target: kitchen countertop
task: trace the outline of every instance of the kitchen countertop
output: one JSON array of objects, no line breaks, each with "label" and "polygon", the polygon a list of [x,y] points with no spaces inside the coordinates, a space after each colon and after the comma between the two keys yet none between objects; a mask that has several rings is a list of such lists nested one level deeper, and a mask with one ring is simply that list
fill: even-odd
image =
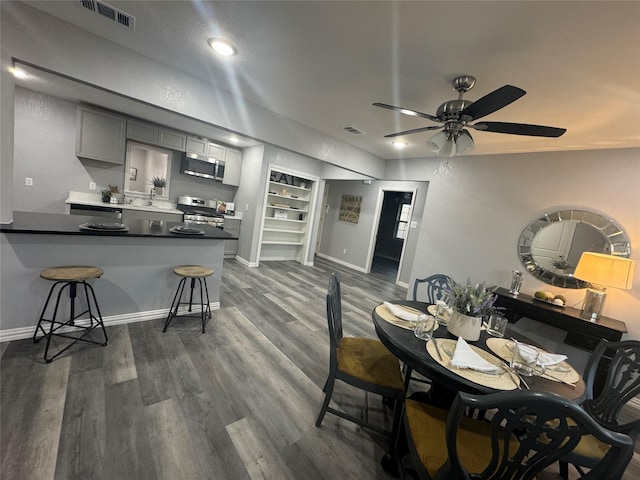
[{"label": "kitchen countertop", "polygon": [[0,231],[4,233],[41,234],[121,237],[183,238],[189,240],[218,239],[223,240],[239,238],[220,229],[207,225],[198,225],[194,227],[205,231],[204,235],[195,235],[175,234],[170,232],[171,227],[185,225],[181,222],[167,222],[143,220],[125,220],[124,224],[129,227],[129,231],[93,231],[80,229],[79,225],[92,222],[99,223],[107,223],[104,217],[93,217],[89,216],[27,212],[14,212],[14,221],[10,224],[0,226]]},{"label": "kitchen countertop", "polygon": [[119,208],[133,210],[146,211],[162,213],[170,213],[183,215],[182,211],[172,207],[166,207],[159,205],[139,205],[131,203],[124,203],[120,204],[116,203],[103,202],[99,200],[75,199],[68,198],[64,203],[71,205],[71,204],[80,205],[106,207]]}]

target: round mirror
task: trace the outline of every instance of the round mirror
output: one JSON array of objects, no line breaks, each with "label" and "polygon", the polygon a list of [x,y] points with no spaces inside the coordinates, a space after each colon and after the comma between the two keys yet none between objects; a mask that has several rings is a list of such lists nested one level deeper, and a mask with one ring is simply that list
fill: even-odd
[{"label": "round mirror", "polygon": [[518,252],[522,263],[529,274],[551,285],[566,288],[587,288],[587,283],[572,276],[582,253],[586,251],[629,257],[630,253],[630,243],[622,228],[612,220],[596,213],[582,210],[559,210],[532,221],[521,233],[518,245]]}]

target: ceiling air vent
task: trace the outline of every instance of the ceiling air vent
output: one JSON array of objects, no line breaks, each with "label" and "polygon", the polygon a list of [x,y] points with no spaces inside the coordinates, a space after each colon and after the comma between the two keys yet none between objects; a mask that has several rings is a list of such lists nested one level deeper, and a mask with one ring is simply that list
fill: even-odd
[{"label": "ceiling air vent", "polygon": [[103,2],[94,0],[81,0],[82,6],[90,10],[122,25],[128,28],[135,29],[135,17],[124,12],[116,8],[110,6]]},{"label": "ceiling air vent", "polygon": [[347,126],[343,129],[350,133],[354,135],[360,135],[365,134],[367,133],[353,126]]}]

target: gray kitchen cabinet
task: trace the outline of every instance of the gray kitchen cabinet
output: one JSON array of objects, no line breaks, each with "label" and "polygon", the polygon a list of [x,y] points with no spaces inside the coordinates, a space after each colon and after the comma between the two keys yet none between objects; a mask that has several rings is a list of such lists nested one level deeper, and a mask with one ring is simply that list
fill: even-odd
[{"label": "gray kitchen cabinet", "polygon": [[184,152],[186,148],[186,135],[179,132],[164,129],[160,127],[159,129],[158,142],[158,146],[159,146],[179,151]]},{"label": "gray kitchen cabinet", "polygon": [[145,123],[134,120],[127,120],[127,138],[149,144],[179,151],[185,151],[186,143],[186,134],[166,129],[160,126]]},{"label": "gray kitchen cabinet", "polygon": [[126,118],[104,111],[83,107],[77,108],[76,153],[77,157],[124,165],[125,159],[126,133]]},{"label": "gray kitchen cabinet", "polygon": [[[223,230],[235,236],[239,236],[240,230],[240,220],[227,217],[225,217]],[[225,240],[224,257],[234,257],[237,253],[239,240]]]},{"label": "gray kitchen cabinet", "polygon": [[241,151],[228,148],[226,150],[224,175],[222,183],[228,185],[239,186],[241,173],[242,153]]},{"label": "gray kitchen cabinet", "polygon": [[218,145],[214,143],[209,142],[207,149],[207,158],[214,159],[220,161],[225,161],[226,148],[224,146]]},{"label": "gray kitchen cabinet", "polygon": [[197,137],[187,136],[186,141],[186,152],[194,154],[201,156],[207,156],[209,142],[205,139]]},{"label": "gray kitchen cabinet", "polygon": [[129,220],[137,219],[154,221],[177,222],[182,222],[183,216],[182,214],[162,212],[162,211],[141,210],[124,208],[122,210],[122,217],[123,223]]}]

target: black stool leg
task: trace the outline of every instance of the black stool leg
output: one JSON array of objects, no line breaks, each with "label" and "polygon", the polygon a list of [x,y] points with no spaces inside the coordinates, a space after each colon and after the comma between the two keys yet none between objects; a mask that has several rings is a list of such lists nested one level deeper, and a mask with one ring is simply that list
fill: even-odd
[{"label": "black stool leg", "polygon": [[[203,335],[205,332],[205,327],[206,319],[211,317],[210,309],[210,305],[207,286],[206,279],[198,278],[200,293],[201,312],[202,330]],[[203,282],[204,283],[204,293],[203,291]],[[206,293],[206,298],[203,294]],[[206,301],[206,307],[205,304],[205,299]]]},{"label": "black stool leg", "polygon": [[193,293],[195,284],[196,277],[192,278],[191,277],[190,290],[189,306],[188,311],[191,312],[192,310]]},{"label": "black stool leg", "polygon": [[48,334],[46,334],[47,340],[44,355],[44,359],[47,363],[51,363],[53,359],[56,355],[52,357],[48,357],[51,339],[53,335],[54,329],[55,320],[56,318],[61,296],[65,288],[70,287],[70,283],[66,282],[56,282],[52,288],[52,289],[60,283],[65,283],[59,289],[57,297],[52,319],[50,321],[50,330]]},{"label": "black stool leg", "polygon": [[[58,284],[63,282],[55,282],[50,289],[46,300],[40,316],[34,333],[33,338],[34,343],[38,343],[40,339],[47,335],[47,333],[41,325],[43,320],[47,320],[44,317],[52,295],[54,292],[55,288]],[[37,339],[38,330],[42,330],[43,336]],[[57,305],[59,301],[59,296],[56,305],[57,310]]]},{"label": "black stool leg", "polygon": [[180,281],[175,294],[171,305],[170,310],[164,325],[163,332],[166,332],[168,326],[171,320],[176,316],[177,316],[177,312],[180,302],[186,281],[186,277],[182,277]]},{"label": "black stool leg", "polygon": [[[101,344],[106,347],[108,340],[106,331],[98,304],[93,287],[85,281],[83,281],[84,288],[85,292],[85,296],[87,304],[90,321],[91,328],[95,328],[93,324],[94,320],[96,321],[96,327],[99,326],[101,327],[104,337],[104,343]],[[90,291],[96,311],[98,317],[95,317],[91,309],[91,304],[88,293]]]}]

